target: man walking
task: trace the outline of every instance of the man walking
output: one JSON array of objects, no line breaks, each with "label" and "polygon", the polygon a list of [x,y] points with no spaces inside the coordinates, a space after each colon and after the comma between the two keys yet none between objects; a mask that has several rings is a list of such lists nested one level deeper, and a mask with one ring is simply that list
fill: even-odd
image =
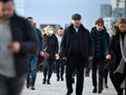
[{"label": "man walking", "polygon": [[31,25],[29,23],[26,19],[15,14],[14,10],[14,4],[13,0],[0,0],[0,95],[20,95],[21,90],[22,90],[25,78],[25,75],[27,71],[27,55],[30,53],[36,53],[36,40],[32,31]]},{"label": "man walking", "polygon": [[35,85],[37,73],[38,58],[38,57],[41,52],[42,52],[43,44],[43,40],[41,32],[37,27],[36,23],[32,17],[28,17],[28,22],[29,20],[31,24],[33,29],[34,34],[36,38],[37,44],[36,42],[37,46],[37,53],[35,54],[29,54],[28,61],[29,61],[28,66],[27,82],[27,87],[28,89],[31,85],[31,89],[34,90],[35,90]]},{"label": "man walking", "polygon": [[65,95],[71,95],[73,91],[72,85],[73,81],[73,73],[76,71],[77,82],[76,87],[76,95],[82,95],[83,90],[84,78],[84,68],[88,62],[89,52],[89,45],[90,37],[89,32],[81,23],[81,15],[79,14],[74,14],[72,17],[72,24],[67,28],[66,28],[62,43],[62,52],[64,56],[65,56],[67,60],[66,65],[66,80],[67,90],[67,94]]},{"label": "man walking", "polygon": [[57,32],[56,35],[58,46],[58,53],[56,55],[56,65],[57,77],[57,81],[59,81],[61,79],[62,82],[64,79],[63,77],[64,73],[64,65],[65,61],[62,55],[61,54],[61,44],[64,33],[64,29],[61,27],[60,27]]}]

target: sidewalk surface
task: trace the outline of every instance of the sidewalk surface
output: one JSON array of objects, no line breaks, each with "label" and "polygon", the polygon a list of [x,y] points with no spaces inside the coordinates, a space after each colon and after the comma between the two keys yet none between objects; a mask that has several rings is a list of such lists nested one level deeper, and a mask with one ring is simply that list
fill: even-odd
[{"label": "sidewalk surface", "polygon": [[[23,95],[66,95],[66,89],[65,82],[57,82],[56,80],[56,76],[57,75],[53,74],[51,82],[51,85],[44,85],[42,84],[42,80],[43,78],[42,73],[38,73],[36,84],[36,89],[37,90],[33,91],[29,89],[25,89],[27,88],[25,86],[22,94]],[[92,94],[92,83],[91,78],[85,78],[84,89],[83,95],[99,95],[97,94]],[[101,95],[116,95],[115,91],[110,81],[109,82],[109,87],[108,89],[104,89],[103,94],[98,94]],[[71,94],[74,95],[75,95],[75,93]]]}]

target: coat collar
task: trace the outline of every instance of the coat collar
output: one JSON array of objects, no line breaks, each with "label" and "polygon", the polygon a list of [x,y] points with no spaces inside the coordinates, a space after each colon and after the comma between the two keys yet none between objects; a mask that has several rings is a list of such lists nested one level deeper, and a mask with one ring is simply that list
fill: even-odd
[{"label": "coat collar", "polygon": [[[89,31],[81,24],[78,31],[81,31],[81,34],[83,31],[83,33],[87,31]],[[69,27],[70,31],[72,31],[72,33],[76,31],[72,23]]]},{"label": "coat collar", "polygon": [[[84,28],[82,29],[86,28],[85,27],[81,24],[79,28],[80,29]],[[74,29],[73,23],[72,25],[71,23],[70,28]]]}]

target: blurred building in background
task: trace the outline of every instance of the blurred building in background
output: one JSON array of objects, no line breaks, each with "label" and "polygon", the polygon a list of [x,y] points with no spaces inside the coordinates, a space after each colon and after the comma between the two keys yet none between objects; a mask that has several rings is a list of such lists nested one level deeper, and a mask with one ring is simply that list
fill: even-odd
[{"label": "blurred building in background", "polygon": [[108,33],[109,33],[109,34],[111,37],[113,33],[112,30],[113,18],[111,17],[104,17],[106,18],[102,18],[104,19],[104,23]]},{"label": "blurred building in background", "polygon": [[16,11],[18,14],[23,16],[24,14],[24,0],[14,0]]},{"label": "blurred building in background", "polygon": [[101,10],[101,15],[103,18],[106,17],[111,17],[112,15],[112,5],[110,4],[103,4],[102,3],[101,8],[100,12]]},{"label": "blurred building in background", "polygon": [[111,4],[102,4],[101,7],[101,12],[100,10],[101,14],[100,16],[104,19],[105,23],[105,27],[106,27],[109,34],[112,35],[113,33],[112,29],[113,31],[114,21],[115,23],[117,19],[121,17],[126,17],[126,0],[111,0]]},{"label": "blurred building in background", "polygon": [[111,0],[112,6],[113,9],[120,8],[125,8],[126,6],[126,0]]},{"label": "blurred building in background", "polygon": [[126,17],[126,0],[111,0],[113,13],[112,14],[112,15],[116,21],[117,18],[123,17]]},{"label": "blurred building in background", "polygon": [[111,31],[112,17],[112,5],[110,4],[102,4],[100,10],[101,17],[104,19],[105,25],[105,26],[107,30],[110,35],[112,34]]}]

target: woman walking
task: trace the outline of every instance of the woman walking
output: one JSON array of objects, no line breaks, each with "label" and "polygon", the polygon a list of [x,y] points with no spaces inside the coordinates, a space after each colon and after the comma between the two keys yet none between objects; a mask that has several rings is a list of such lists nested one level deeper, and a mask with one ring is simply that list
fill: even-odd
[{"label": "woman walking", "polygon": [[[126,70],[126,18],[121,18],[118,22],[116,28],[116,32],[115,34],[112,38],[110,49],[110,53],[106,58],[111,60],[112,62],[111,66],[110,69],[111,67],[110,77],[115,88],[117,92],[117,95],[126,95],[126,83],[125,85],[126,77],[126,72],[125,74]],[[125,94],[124,92],[125,90]]]}]

